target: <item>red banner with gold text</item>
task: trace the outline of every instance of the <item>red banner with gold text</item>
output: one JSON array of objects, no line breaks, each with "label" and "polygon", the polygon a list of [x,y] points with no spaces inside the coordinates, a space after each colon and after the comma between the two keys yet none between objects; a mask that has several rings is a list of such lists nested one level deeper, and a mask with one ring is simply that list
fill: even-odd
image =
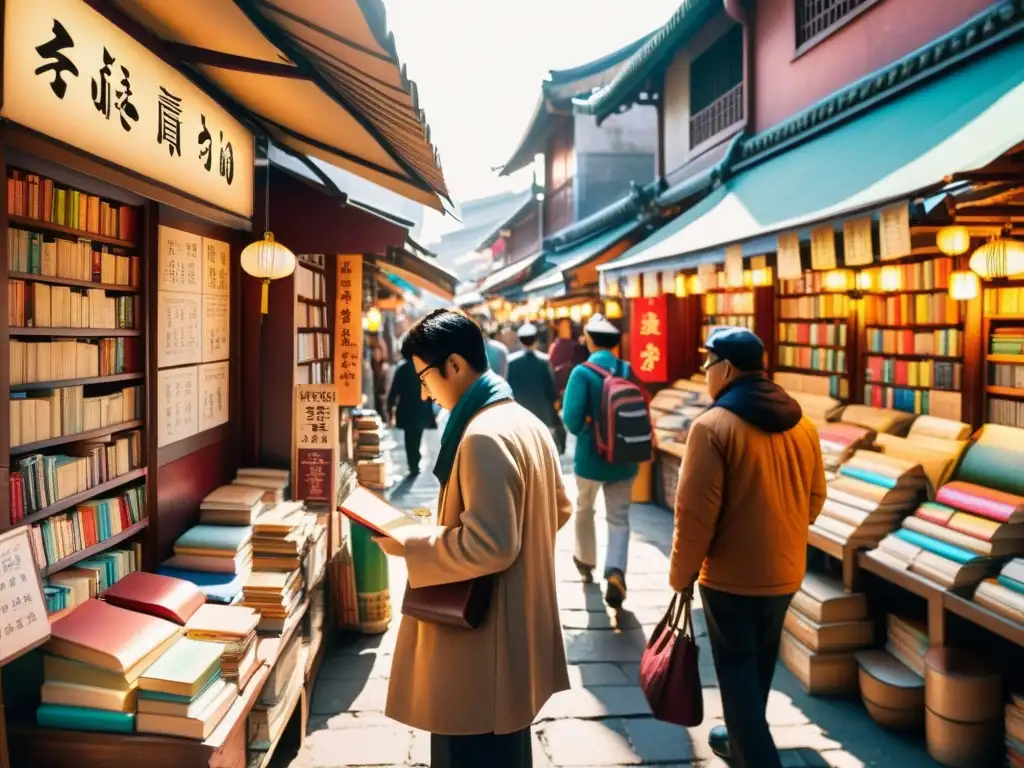
[{"label": "red banner with gold text", "polygon": [[641,381],[649,383],[663,383],[667,381],[668,374],[667,357],[667,296],[663,294],[652,298],[633,299],[631,309],[630,347],[631,365],[636,375]]}]

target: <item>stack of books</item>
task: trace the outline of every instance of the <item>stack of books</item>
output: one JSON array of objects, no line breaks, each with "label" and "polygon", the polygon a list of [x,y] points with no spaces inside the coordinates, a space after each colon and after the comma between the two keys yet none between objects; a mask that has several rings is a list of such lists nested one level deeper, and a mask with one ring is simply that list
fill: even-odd
[{"label": "stack of books", "polygon": [[924,472],[919,464],[870,451],[858,450],[850,459],[839,467],[837,476],[828,483],[827,497],[821,513],[810,529],[843,545],[856,547],[875,546],[888,533],[898,526],[901,519],[913,510],[924,494],[925,486]]},{"label": "stack of books", "polygon": [[1001,558],[1024,554],[1024,526],[1019,524],[1024,518],[1024,497],[961,481],[952,481],[938,490],[937,501],[921,504],[914,515],[903,520],[902,528],[880,544],[878,558],[936,582],[945,588],[955,588],[975,585],[994,571]]},{"label": "stack of books", "polygon": [[225,681],[221,675],[221,661],[224,645],[181,637],[142,674],[139,680],[137,731],[200,740],[206,739],[218,725],[237,698],[238,690],[236,683]]},{"label": "stack of books", "polygon": [[988,578],[979,583],[974,595],[974,601],[988,609],[1018,624],[1024,625],[1024,558],[1015,558],[1002,567],[997,578]]},{"label": "stack of books", "polygon": [[188,621],[185,626],[186,637],[191,639],[225,644],[221,660],[221,675],[225,681],[236,684],[239,690],[243,690],[260,665],[256,653],[259,614],[248,607],[205,604]]},{"label": "stack of books", "polygon": [[112,585],[129,574],[138,570],[141,562],[141,544],[135,543],[129,547],[109,550],[79,562],[44,579],[43,592],[50,621],[55,622],[68,612],[90,599],[100,596]]},{"label": "stack of books", "polygon": [[385,431],[382,419],[375,411],[359,410],[353,413],[356,468],[360,483],[372,489],[380,491],[386,490],[391,485],[391,470],[390,463],[382,447]]},{"label": "stack of books", "polygon": [[876,433],[873,430],[853,424],[834,422],[829,422],[818,427],[819,440],[826,476],[830,480],[835,477],[840,465],[846,461],[859,449],[871,447]]},{"label": "stack of books", "polygon": [[792,601],[785,619],[781,655],[782,660],[809,694],[847,693],[857,689],[857,668],[854,651],[871,646],[873,639],[873,624],[868,614],[865,594],[845,592],[842,583],[830,577],[808,573]]},{"label": "stack of books", "polygon": [[260,698],[249,717],[249,748],[256,752],[267,752],[280,735],[288,720],[305,680],[305,651],[300,634],[296,633],[282,650],[261,692]]},{"label": "stack of books", "polygon": [[1007,762],[1010,768],[1019,768],[1024,765],[1024,697],[1019,694],[1013,694],[1010,701],[1005,707],[1005,736],[1007,751]]},{"label": "stack of books", "polygon": [[262,489],[263,493],[262,501],[267,504],[276,504],[285,500],[289,488],[290,474],[288,470],[254,467],[239,469],[232,484]]},{"label": "stack of books", "polygon": [[90,599],[51,626],[51,639],[45,645],[42,703],[36,713],[39,726],[62,729],[130,733],[135,729],[139,677],[182,636],[182,628],[166,620],[117,607],[101,600]]},{"label": "stack of books", "polygon": [[229,526],[200,524],[193,527],[184,533],[174,544],[174,556],[165,563],[168,567],[222,573],[239,574],[247,572],[251,569],[252,557],[252,526]]},{"label": "stack of books", "polygon": [[290,572],[252,571],[244,587],[242,604],[259,612],[261,617],[258,628],[261,633],[275,635],[281,634],[292,616],[301,606],[305,591],[299,569]]},{"label": "stack of books", "polygon": [[242,485],[225,485],[216,489],[205,497],[200,505],[200,522],[207,525],[248,526],[253,524],[264,507],[262,499],[264,493],[263,489]]},{"label": "stack of books", "polygon": [[929,649],[929,641],[927,625],[923,622],[894,614],[887,614],[887,636],[885,649],[891,655],[919,676],[923,678],[925,674],[925,655]]},{"label": "stack of books", "polygon": [[292,571],[299,568],[308,546],[312,531],[316,524],[316,514],[306,513],[303,501],[279,503],[263,513],[253,526],[253,570],[284,571]]}]

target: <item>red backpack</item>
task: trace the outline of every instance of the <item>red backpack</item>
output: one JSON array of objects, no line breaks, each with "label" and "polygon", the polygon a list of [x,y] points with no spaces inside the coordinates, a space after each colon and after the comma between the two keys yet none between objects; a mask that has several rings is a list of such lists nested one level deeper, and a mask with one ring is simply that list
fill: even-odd
[{"label": "red backpack", "polygon": [[598,455],[610,464],[633,464],[648,461],[652,458],[652,423],[644,390],[632,381],[591,362],[584,362],[586,367],[600,376],[603,380],[598,418],[592,429],[595,439]]}]

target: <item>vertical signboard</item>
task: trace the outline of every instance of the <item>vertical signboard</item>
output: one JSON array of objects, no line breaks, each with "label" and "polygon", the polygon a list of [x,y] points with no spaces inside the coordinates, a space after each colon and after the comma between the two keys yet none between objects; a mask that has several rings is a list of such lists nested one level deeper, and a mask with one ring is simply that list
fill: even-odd
[{"label": "vertical signboard", "polygon": [[667,355],[667,300],[664,294],[651,298],[635,299],[632,306],[630,351],[632,368],[640,380],[649,383],[664,383],[668,378]]},{"label": "vertical signboard", "polygon": [[361,255],[342,255],[337,257],[337,287],[335,299],[334,373],[339,405],[349,407],[360,406],[362,401],[362,309],[363,263]]},{"label": "vertical signboard", "polygon": [[335,506],[338,466],[338,397],[334,385],[297,385],[294,389],[293,481],[294,499]]}]

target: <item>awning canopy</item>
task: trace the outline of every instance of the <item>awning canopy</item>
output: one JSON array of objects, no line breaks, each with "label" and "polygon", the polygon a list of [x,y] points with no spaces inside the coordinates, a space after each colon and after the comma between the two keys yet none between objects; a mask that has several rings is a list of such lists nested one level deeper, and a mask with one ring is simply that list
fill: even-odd
[{"label": "awning canopy", "polygon": [[408,246],[399,248],[390,248],[386,258],[374,257],[375,264],[384,272],[393,275],[410,284],[449,301],[454,299],[456,286],[459,281],[458,277],[439,266],[433,258],[419,254]]},{"label": "awning canopy", "polygon": [[640,223],[634,219],[621,224],[588,240],[560,251],[545,253],[546,261],[554,266],[535,279],[525,284],[522,288],[527,295],[548,298],[554,298],[565,294],[566,288],[564,276],[569,270],[579,268],[599,257],[638,227]]},{"label": "awning canopy", "polygon": [[460,308],[473,306],[484,303],[487,299],[477,291],[456,295],[453,300],[454,305]]},{"label": "awning canopy", "polygon": [[[381,0],[162,0],[114,0],[117,8],[166,44],[167,52],[198,75],[202,86],[230,109],[248,114],[255,125],[278,143],[337,166],[420,203],[442,211],[448,192],[418,101],[415,84],[409,81],[398,59]],[[117,10],[102,5],[98,8],[119,23]]]},{"label": "awning canopy", "polygon": [[723,255],[725,244],[744,243],[744,253],[775,251],[775,235],[858,214],[941,185],[954,174],[982,168],[1024,140],[1020,116],[1024,114],[1024,42],[1017,40],[974,60],[949,69],[950,73],[863,112],[860,116],[740,172],[679,217],[617,259],[599,268],[615,276],[656,269],[682,268]]},{"label": "awning canopy", "polygon": [[504,288],[515,283],[522,283],[533,276],[534,270],[540,266],[543,252],[538,252],[533,255],[502,267],[488,275],[481,283],[478,290],[486,296],[500,291]]}]

